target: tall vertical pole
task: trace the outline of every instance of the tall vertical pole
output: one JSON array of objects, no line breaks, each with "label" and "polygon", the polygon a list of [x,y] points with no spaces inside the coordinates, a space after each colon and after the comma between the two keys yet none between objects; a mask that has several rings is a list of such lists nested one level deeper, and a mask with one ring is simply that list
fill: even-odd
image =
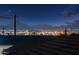
[{"label": "tall vertical pole", "polygon": [[16,38],[16,15],[14,15],[14,35]]},{"label": "tall vertical pole", "polygon": [[2,33],[4,36],[4,25],[2,29]]},{"label": "tall vertical pole", "polygon": [[65,31],[65,36],[67,36],[67,28],[65,27],[64,33]]}]

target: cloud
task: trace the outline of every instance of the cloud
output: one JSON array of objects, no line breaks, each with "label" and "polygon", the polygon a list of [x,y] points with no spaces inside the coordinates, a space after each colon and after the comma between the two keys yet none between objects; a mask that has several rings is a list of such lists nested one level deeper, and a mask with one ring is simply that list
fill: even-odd
[{"label": "cloud", "polygon": [[64,16],[67,17],[72,17],[76,15],[79,15],[79,5],[69,5],[64,11]]},{"label": "cloud", "polygon": [[73,21],[75,22],[67,23],[67,27],[73,29],[79,29],[79,20],[78,20]]}]

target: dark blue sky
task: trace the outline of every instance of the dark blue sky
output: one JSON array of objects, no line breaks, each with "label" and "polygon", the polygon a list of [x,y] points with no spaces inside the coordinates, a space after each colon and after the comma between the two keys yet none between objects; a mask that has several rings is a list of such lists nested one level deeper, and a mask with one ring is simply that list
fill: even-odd
[{"label": "dark blue sky", "polygon": [[[59,4],[57,5],[50,5],[52,4],[48,5],[43,5],[45,4],[41,5],[36,5],[38,4],[34,5],[31,4],[27,5],[28,4],[24,5],[20,4],[22,5],[0,5],[0,16],[9,16],[10,17],[13,13],[17,15],[18,17],[18,19],[17,20],[22,22],[23,23],[32,25],[41,24],[47,24],[56,25],[60,25],[65,24],[67,20],[65,19],[64,15],[64,11],[67,9],[72,8],[70,9],[77,7],[75,8],[79,8],[78,6],[79,6],[79,5],[65,5],[66,4],[62,5],[64,4],[60,5]],[[0,24],[4,24],[5,22],[5,24],[9,23],[9,20],[7,19],[0,19]]]}]

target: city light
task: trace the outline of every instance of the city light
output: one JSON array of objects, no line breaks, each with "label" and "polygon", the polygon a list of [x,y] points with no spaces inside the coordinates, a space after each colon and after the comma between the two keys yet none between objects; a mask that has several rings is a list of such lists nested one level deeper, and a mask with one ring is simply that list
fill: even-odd
[{"label": "city light", "polygon": [[[57,36],[62,34],[63,36],[65,34],[63,30],[61,31],[55,31],[57,30],[53,31],[55,30],[51,31],[32,31],[26,30],[24,31],[20,30],[16,32],[16,35],[50,35]],[[13,30],[5,30],[4,33],[4,35],[14,35],[14,34]],[[0,35],[3,35],[2,31],[0,31]],[[71,32],[67,32],[68,35],[72,33]]]}]

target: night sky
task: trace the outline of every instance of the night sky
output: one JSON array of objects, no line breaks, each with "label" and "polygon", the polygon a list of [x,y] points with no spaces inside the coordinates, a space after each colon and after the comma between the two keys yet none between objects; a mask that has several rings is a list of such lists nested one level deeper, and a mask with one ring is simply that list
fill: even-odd
[{"label": "night sky", "polygon": [[[29,5],[27,4],[23,5],[25,4],[17,5],[8,5],[4,4],[6,5],[0,5],[0,16],[8,16],[9,17],[13,15],[14,14],[16,14],[18,18],[16,19],[19,21],[26,24],[34,25],[43,24],[58,25],[62,25],[66,23],[67,21],[71,21],[71,18],[68,18],[66,17],[64,12],[67,10],[68,11],[72,11],[76,8],[77,10],[79,7],[79,5],[70,5],[66,4],[68,5],[64,4],[60,4],[62,5],[56,4],[58,5],[51,4],[53,5],[49,4],[50,5],[46,4],[48,5],[43,4],[37,5],[38,4],[34,5],[30,4]],[[0,21],[0,25],[5,24],[5,25],[9,23],[10,21],[10,19],[2,19],[1,17]],[[76,17],[77,19],[79,18],[77,17]],[[74,19],[73,17],[72,19]]]}]

